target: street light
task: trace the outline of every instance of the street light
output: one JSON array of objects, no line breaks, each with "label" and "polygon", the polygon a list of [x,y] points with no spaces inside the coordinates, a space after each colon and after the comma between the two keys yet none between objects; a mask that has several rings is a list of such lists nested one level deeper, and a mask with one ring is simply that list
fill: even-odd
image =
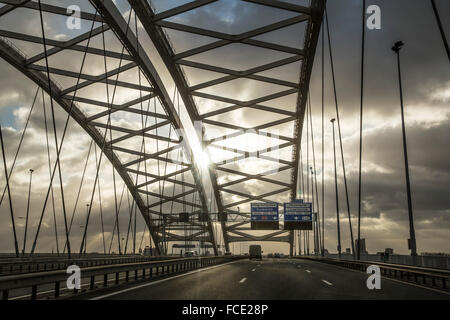
[{"label": "street light", "polygon": [[336,204],[337,224],[338,242],[338,246],[337,246],[339,258],[341,258],[341,241],[340,230],[339,209],[338,191],[337,176],[336,153],[335,140],[335,127],[334,122],[335,124],[335,120],[334,118],[330,120],[332,124],[333,128],[333,142],[334,158],[334,162],[335,182]]},{"label": "street light", "polygon": [[30,201],[31,191],[32,175],[34,171],[33,169],[29,169],[30,176],[29,185],[28,197],[27,204],[26,217],[25,222],[24,239],[23,244],[22,255],[25,255],[26,242],[27,234],[28,223],[29,213]]},{"label": "street light", "polygon": [[401,76],[400,55],[399,53],[404,44],[402,41],[397,41],[391,49],[396,53],[397,57],[398,75],[400,98],[402,129],[403,146],[404,154],[405,170],[406,182],[407,196],[408,208],[410,231],[410,239],[408,239],[408,246],[411,251],[411,256],[417,256],[416,242],[414,224],[412,207],[411,192],[410,185],[409,168],[407,150],[406,134],[404,116],[403,96]]}]

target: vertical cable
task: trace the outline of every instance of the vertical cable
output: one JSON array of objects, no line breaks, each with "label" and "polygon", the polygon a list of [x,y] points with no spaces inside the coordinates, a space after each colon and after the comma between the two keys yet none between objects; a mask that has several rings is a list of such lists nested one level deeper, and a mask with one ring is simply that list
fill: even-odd
[{"label": "vertical cable", "polygon": [[[80,182],[80,184],[78,190],[77,195],[72,213],[70,222],[69,227],[69,236],[70,234],[72,229],[74,217],[78,204],[81,192],[82,187],[84,180],[88,162],[90,155],[93,143],[93,140],[91,140],[83,170],[82,176]],[[64,254],[66,247],[66,245],[65,244],[63,251]]]},{"label": "vertical cable", "polygon": [[59,179],[62,205],[65,229],[67,246],[68,253],[70,258],[71,251],[70,248],[69,234],[66,211],[64,191],[63,181],[61,168],[59,155],[60,149],[58,149],[58,141],[53,100],[51,89],[50,71],[49,66],[46,40],[44,27],[42,7],[41,6],[41,0],[39,0],[38,3],[39,7],[40,21],[43,42],[44,50],[45,62],[47,77],[49,93],[51,110],[53,130],[56,150],[57,154],[56,161],[58,172]]},{"label": "vertical cable", "polygon": [[316,200],[316,208],[317,214],[316,213],[315,235],[315,249],[318,251],[320,247],[320,212],[318,195],[317,182],[316,170],[315,151],[314,142],[313,125],[312,116],[311,97],[309,93],[309,113],[310,117],[311,135],[311,140],[313,160],[313,165],[314,171],[312,174],[312,192],[314,196],[314,188],[315,186]]},{"label": "vertical cable", "polygon": [[[34,97],[33,102],[31,106],[30,111],[27,118],[19,143],[18,147],[16,151],[12,165],[9,172],[9,176],[10,180],[11,178],[19,152],[21,148],[22,144],[26,131],[27,130],[30,118],[35,105],[40,88],[39,86]],[[0,200],[0,207],[2,203],[7,189],[7,185],[6,184],[3,190],[2,196]]]},{"label": "vertical cable", "polygon": [[360,91],[360,128],[359,133],[360,137],[359,142],[359,155],[358,192],[358,222],[357,249],[357,260],[360,260],[360,251],[361,231],[360,233],[361,225],[361,208],[362,194],[361,190],[362,180],[362,136],[363,114],[363,106],[364,96],[363,98],[364,90],[364,71],[365,49],[365,5],[366,1],[363,0],[362,17],[362,32],[361,55],[361,68]]},{"label": "vertical cable", "polygon": [[[57,157],[58,159],[66,136],[69,121],[71,117],[74,105],[74,100],[76,96],[81,77],[82,72],[90,42],[91,37],[89,37],[84,52],[79,74],[78,73],[77,81],[74,93],[71,99],[69,110],[66,119],[62,135],[60,144],[59,149],[57,147]],[[57,166],[57,163],[54,164],[50,180],[50,184],[48,188],[39,220],[38,226],[33,244],[31,252],[31,256],[34,253],[36,246],[41,226],[48,200]],[[97,9],[95,12],[91,27],[90,34],[91,36],[95,23],[95,19],[97,16]]]},{"label": "vertical cable", "polygon": [[[99,206],[101,222],[102,238],[104,253],[106,256],[106,249],[105,236],[104,227],[103,210],[102,205],[101,190],[100,179],[98,179],[98,190]],[[97,153],[97,149],[96,145],[94,145],[95,161],[96,167],[98,162]],[[91,142],[91,146],[93,141],[93,139]]]},{"label": "vertical cable", "polygon": [[30,201],[31,197],[31,193],[32,175],[34,170],[30,168],[29,173],[30,171],[30,176],[28,194],[27,206],[26,215],[25,229],[24,233],[23,244],[22,255],[25,255],[26,243],[27,238],[27,234],[29,215]]},{"label": "vertical cable", "polygon": [[16,257],[20,256],[19,255],[19,252],[17,238],[16,232],[14,215],[12,202],[12,198],[10,188],[9,179],[6,160],[6,156],[4,148],[4,143],[3,141],[2,128],[0,123],[0,139],[2,152],[4,168],[6,183],[8,194],[8,198],[9,202],[11,219],[13,231],[14,240]]},{"label": "vertical cable", "polygon": [[324,257],[325,244],[324,246],[324,233],[325,229],[324,226],[325,220],[324,213],[325,215],[324,204],[324,174],[325,170],[324,163],[324,143],[325,145],[324,138],[324,52],[325,54],[324,45],[325,45],[324,40],[324,36],[325,32],[324,27],[324,23],[322,20],[322,27],[321,46],[322,44],[321,63],[322,68],[321,77],[321,91],[322,113],[322,142],[322,168],[321,177],[322,181],[321,185],[322,201],[322,248],[321,252]]},{"label": "vertical cable", "polygon": [[[99,175],[99,172],[106,144],[106,137],[108,133],[108,127],[110,130],[110,140],[111,138],[111,116],[112,106],[114,102],[120,72],[118,72],[115,78],[111,100],[110,99],[108,82],[105,80],[107,95],[108,115],[102,142],[101,151],[99,159],[99,163],[97,167],[95,176],[93,190],[90,199],[90,204],[86,221],[86,227],[84,231],[80,248],[80,254],[82,253],[83,249],[84,242],[86,241],[87,227],[89,223],[92,207],[93,200],[98,179]],[[118,238],[119,254],[121,253],[120,240],[120,236],[118,220],[118,215],[117,198],[115,176],[115,171],[114,166],[112,166],[113,176],[114,194],[116,214],[116,222],[118,234]],[[106,49],[104,33],[105,32],[104,27],[103,20],[102,22],[102,34],[103,56],[105,72],[107,76]],[[118,71],[122,65],[125,48],[125,46],[122,46],[119,62]],[[130,11],[129,17],[127,23],[125,34],[128,34],[131,17],[132,12]],[[88,41],[91,39],[89,37]]]},{"label": "vertical cable", "polygon": [[337,246],[339,258],[341,258],[341,247],[340,226],[340,222],[339,201],[338,189],[337,176],[337,170],[336,157],[335,136],[335,124],[334,126],[335,118],[330,121],[332,122],[333,130],[333,144],[334,162],[334,166],[335,184],[336,204],[336,208],[337,226],[338,244]]},{"label": "vertical cable", "polygon": [[431,0],[431,2],[438,26],[447,55],[450,63],[450,51],[448,43],[446,37],[441,21],[437,8],[436,3],[435,5],[435,0]]},{"label": "vertical cable", "polygon": [[348,194],[348,190],[345,165],[342,139],[340,121],[339,110],[336,85],[334,70],[331,41],[329,29],[329,21],[327,13],[327,8],[325,7],[326,24],[327,30],[329,49],[331,69],[334,95],[336,110],[336,116],[338,127],[338,132],[340,144],[341,157],[343,172],[345,193],[346,195],[346,200],[348,216],[352,252],[353,256],[355,252],[354,246],[353,229],[352,230],[351,214]]},{"label": "vertical cable", "polygon": [[[50,180],[52,178],[51,161],[50,150],[49,139],[47,121],[47,117],[45,101],[44,90],[41,91],[42,95],[43,112],[44,118],[44,123],[46,135],[46,146],[48,162],[49,176]],[[55,209],[55,205],[54,192],[52,182],[51,185],[51,194],[52,210],[54,223],[55,239],[57,251],[58,256],[59,254],[59,245],[57,227],[56,214]],[[70,233],[70,226],[69,228],[69,235]],[[63,254],[65,250],[65,246],[64,249]]]}]

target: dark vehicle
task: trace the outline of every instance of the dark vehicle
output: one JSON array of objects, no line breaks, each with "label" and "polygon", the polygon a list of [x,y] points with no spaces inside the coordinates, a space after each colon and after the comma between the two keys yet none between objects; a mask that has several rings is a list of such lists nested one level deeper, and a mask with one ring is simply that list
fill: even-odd
[{"label": "dark vehicle", "polygon": [[232,254],[232,253],[228,251],[228,252],[225,253],[225,256],[231,256]]},{"label": "dark vehicle", "polygon": [[274,256],[274,258],[280,258],[280,254],[279,253],[275,253]]},{"label": "dark vehicle", "polygon": [[259,245],[250,245],[249,248],[249,259],[257,259],[262,260],[262,255],[261,246]]},{"label": "dark vehicle", "polygon": [[185,253],[185,257],[192,257],[197,256],[197,252],[195,251],[188,251],[186,252]]},{"label": "dark vehicle", "polygon": [[268,258],[273,258],[273,253],[269,253],[268,256]]}]

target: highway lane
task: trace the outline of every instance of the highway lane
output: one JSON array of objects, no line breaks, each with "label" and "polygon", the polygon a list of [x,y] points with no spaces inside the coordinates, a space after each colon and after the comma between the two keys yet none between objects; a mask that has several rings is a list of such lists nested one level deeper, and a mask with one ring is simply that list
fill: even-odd
[{"label": "highway lane", "polygon": [[118,288],[113,288],[103,291],[89,293],[77,298],[112,299],[125,300],[129,299],[150,300],[244,300],[255,299],[259,300],[272,299],[294,300],[301,299],[445,299],[450,299],[450,295],[434,290],[396,281],[382,277],[380,290],[369,290],[366,286],[367,274],[361,272],[312,261],[293,259],[265,259],[261,261],[242,260],[189,273],[166,279]]}]

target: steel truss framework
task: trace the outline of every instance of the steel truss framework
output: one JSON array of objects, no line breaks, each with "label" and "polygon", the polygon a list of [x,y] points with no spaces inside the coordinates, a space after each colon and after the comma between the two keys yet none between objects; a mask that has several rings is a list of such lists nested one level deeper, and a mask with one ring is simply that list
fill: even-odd
[{"label": "steel truss framework", "polygon": [[[208,126],[234,131],[230,134],[211,138],[204,143],[210,150],[219,149],[235,154],[232,158],[215,162],[209,169],[217,210],[244,219],[238,222],[222,223],[223,238],[227,252],[231,241],[278,241],[290,243],[292,251],[293,233],[284,230],[258,235],[248,233],[249,216],[239,211],[238,206],[254,201],[273,202],[277,197],[295,199],[297,191],[297,179],[299,168],[299,151],[310,76],[323,14],[325,0],[311,0],[309,7],[275,0],[242,0],[249,3],[276,11],[282,10],[292,15],[288,18],[237,34],[231,34],[174,22],[171,18],[212,4],[218,0],[197,0],[157,13],[147,0],[128,0],[129,4],[150,38],[171,75],[192,121],[202,121],[208,136]],[[169,158],[169,153],[184,148],[191,155],[189,143],[185,140],[182,148],[180,138],[155,134],[155,129],[170,125],[175,129],[183,128],[176,108],[155,68],[134,31],[129,28],[127,22],[112,0],[90,0],[91,5],[100,13],[82,12],[81,19],[88,21],[96,21],[100,26],[66,41],[47,39],[48,55],[55,55],[64,51],[81,52],[124,61],[119,67],[99,75],[91,75],[86,72],[79,73],[50,66],[52,76],[61,76],[82,79],[78,86],[60,87],[54,80],[50,91],[47,84],[46,70],[41,63],[45,56],[44,51],[27,58],[6,41],[0,41],[0,56],[35,82],[46,91],[51,92],[55,101],[68,112],[74,103],[71,115],[99,146],[106,145],[103,151],[122,178],[134,199],[148,226],[155,244],[160,244],[163,237],[167,241],[207,241],[213,243],[216,255],[217,249],[211,219],[205,224],[190,222],[195,231],[188,237],[161,229],[154,221],[163,213],[157,209],[160,205],[174,202],[192,207],[192,213],[208,212],[206,197],[198,171],[193,164]],[[222,66],[219,61],[213,64],[192,61],[191,57],[233,44],[243,44],[258,49],[287,54],[286,58],[243,70],[236,70]],[[239,79],[250,79],[259,83],[280,86],[283,90],[246,101],[204,92],[206,89]],[[104,83],[141,93],[139,97],[121,104],[105,102],[103,98],[83,97],[77,90]],[[211,119],[229,112],[241,110],[245,108],[269,113],[279,118],[249,128],[237,123],[228,123]],[[276,139],[278,144],[273,148],[251,151],[224,146],[221,142],[244,135],[250,128],[255,135]],[[258,37],[299,24],[304,27],[302,49],[257,39]],[[155,124],[135,129],[112,125],[100,120],[110,113],[122,112],[156,118]],[[169,29],[214,39],[210,43],[179,52],[175,51],[166,33]],[[85,46],[84,42],[111,30],[125,49],[125,53]],[[279,165],[278,170],[253,173],[229,165],[251,158],[256,158]],[[38,14],[38,1],[14,0],[0,0],[0,18],[19,9],[28,9]],[[177,165],[182,168],[168,174],[157,174],[144,171],[140,164],[150,159]],[[301,63],[298,82],[261,74],[296,63]],[[146,153],[139,144],[132,148],[123,142],[138,137],[164,142],[167,147],[154,153]],[[191,86],[184,71],[184,67],[213,72],[220,75],[214,79]],[[235,187],[248,179],[276,186],[275,190],[261,194],[239,191]],[[184,191],[170,196],[148,191],[147,186],[162,181],[182,186]],[[9,30],[0,30],[1,37],[38,44],[43,44],[43,38]],[[294,110],[286,110],[281,107],[268,106],[270,101],[296,94],[296,104]],[[202,114],[197,103],[199,98],[226,104],[223,108]],[[124,80],[119,76],[137,67],[146,80],[147,85]],[[67,17],[67,9],[42,3],[43,12]],[[154,112],[136,107],[157,98],[164,112]],[[270,135],[270,128],[290,124],[293,128],[291,135]],[[107,109],[87,116],[82,112],[81,105],[90,105]],[[173,225],[172,231],[183,229],[174,215],[165,215],[166,225]],[[290,159],[276,158],[270,153],[275,149],[290,150]],[[221,183],[217,177],[221,174],[237,175],[238,179]],[[104,141],[102,131],[109,128],[115,133],[114,138]],[[184,173],[191,173],[193,182],[185,182],[175,178]],[[127,154],[136,158],[123,163],[118,155]],[[289,179],[276,179],[273,175],[280,172],[289,175]],[[200,203],[185,200],[186,196],[196,194]],[[148,196],[159,199],[153,203],[147,203],[144,199]],[[224,201],[230,195],[238,197],[235,201]],[[137,176],[144,177],[145,181],[138,182]]]},{"label": "steel truss framework", "polygon": [[[220,149],[235,153],[233,158],[213,164],[209,170],[219,211],[248,218],[242,222],[226,224],[222,221],[222,228],[226,249],[229,250],[229,243],[236,241],[278,241],[290,243],[292,252],[293,233],[288,231],[279,231],[257,236],[244,231],[250,229],[243,226],[249,223],[248,216],[239,212],[237,206],[254,201],[272,202],[275,197],[288,193],[291,199],[296,198],[300,142],[310,76],[323,14],[325,0],[312,0],[309,7],[275,0],[242,0],[251,3],[275,10],[283,10],[296,14],[288,18],[237,34],[231,34],[180,23],[170,19],[176,15],[185,14],[196,9],[213,4],[217,0],[200,0],[181,5],[162,12],[156,12],[146,0],[129,1],[136,12],[175,81],[192,120],[200,121],[204,124],[234,131],[233,133],[207,140],[205,144],[211,149]],[[188,59],[235,43],[244,44],[259,49],[269,49],[273,52],[289,54],[287,58],[243,70],[236,70],[222,66],[218,60],[215,64],[208,64]],[[228,147],[217,143],[243,135],[245,130],[252,129],[255,134],[273,138],[266,130],[281,125],[294,123],[292,136],[275,136],[279,144],[275,147],[280,149],[292,148],[291,160],[270,157],[271,148],[251,152]],[[264,84],[271,84],[284,87],[282,91],[266,95],[247,101],[243,101],[201,91],[237,79],[251,79]],[[264,111],[283,117],[278,120],[266,122],[250,128],[245,128],[239,123],[227,123],[210,119],[216,116],[243,109],[244,108]],[[227,166],[232,162],[236,163],[249,158],[257,158],[280,163],[277,172],[290,172],[290,182],[277,180],[270,176],[271,172],[251,173]],[[306,25],[302,49],[260,40],[257,37],[297,24]],[[176,53],[165,30],[180,31],[213,39],[209,43]],[[261,73],[294,63],[301,60],[301,68],[298,82],[287,81],[281,78],[261,75]],[[278,186],[276,190],[257,195],[247,192],[238,191],[232,187],[251,179]],[[221,75],[214,79],[190,86],[183,67],[188,67],[213,72]],[[297,93],[295,110],[291,111],[268,106],[266,102]],[[224,103],[228,105],[217,110],[201,114],[195,98]],[[239,176],[239,179],[221,184],[218,180],[218,173],[226,173]],[[223,195],[236,195],[241,200],[225,203]]]},{"label": "steel truss framework", "polygon": [[[43,48],[44,40],[42,36],[36,36],[12,30],[0,30],[0,56],[36,83],[54,99],[92,138],[104,153],[121,177],[129,190],[149,229],[157,250],[162,253],[161,241],[204,241],[212,243],[216,255],[217,247],[210,218],[205,224],[190,222],[191,235],[180,235],[175,231],[180,229],[177,215],[166,215],[158,208],[176,203],[190,209],[191,216],[208,210],[205,194],[195,166],[189,161],[176,160],[168,154],[173,151],[190,153],[189,143],[176,134],[174,130],[183,128],[174,103],[167,92],[156,70],[137,36],[116,6],[112,1],[85,1],[92,6],[92,12],[81,12],[81,19],[90,22],[91,30],[64,41],[46,38],[47,56],[52,57],[58,54],[79,52],[103,58],[120,60],[119,67],[92,76],[87,68],[77,73],[64,68],[48,66],[51,76],[51,88],[49,88],[44,60],[46,55]],[[139,93],[137,98],[118,104],[103,96],[85,97],[82,92],[99,84],[107,84],[121,89],[125,96],[135,96]],[[149,125],[142,123],[142,128],[134,129],[114,125],[104,120],[109,114],[134,114],[155,120]],[[39,5],[37,1],[12,0],[1,0],[0,5],[0,19],[16,10],[26,10],[39,18]],[[85,43],[110,31],[123,47],[116,50],[89,46]],[[176,170],[169,173],[147,172],[143,163],[149,160],[161,162],[163,167],[169,164],[176,165]],[[26,56],[13,44],[17,41],[27,44],[40,44],[40,52],[30,57]],[[44,13],[59,16],[68,16],[67,8],[46,4],[42,0],[41,9]],[[150,192],[148,186],[159,183],[173,184],[173,192]],[[80,81],[77,85],[62,86],[53,79],[58,76]],[[146,151],[145,146],[148,140],[166,147],[154,152]],[[136,83],[137,79],[130,80],[125,76],[127,71],[133,71],[142,75],[142,82]],[[145,139],[146,143],[126,143],[134,138]],[[90,107],[96,107],[97,112],[83,113],[82,105],[86,111]],[[161,133],[166,125],[171,127],[169,135]],[[175,185],[183,187],[183,192],[175,192]],[[156,101],[162,106],[162,111],[156,111]],[[186,175],[188,181],[182,181],[179,177]],[[111,136],[104,134],[105,130],[111,130]],[[164,225],[158,224],[158,220],[164,220]],[[94,28],[94,21],[100,26]],[[155,111],[150,107],[155,104]],[[188,195],[194,200],[187,200]],[[149,199],[157,199],[152,203]]]}]

